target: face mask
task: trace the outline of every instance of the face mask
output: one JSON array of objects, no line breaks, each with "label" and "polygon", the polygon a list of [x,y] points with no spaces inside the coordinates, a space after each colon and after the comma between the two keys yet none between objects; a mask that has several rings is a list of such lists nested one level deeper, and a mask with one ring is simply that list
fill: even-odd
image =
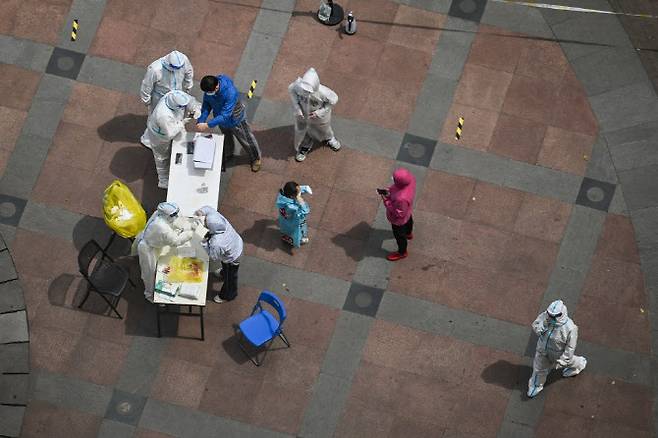
[{"label": "face mask", "polygon": [[212,96],[216,95],[216,91],[212,91],[214,92],[207,92],[206,95],[211,96]]},{"label": "face mask", "polygon": [[169,68],[172,70],[177,70],[181,68],[182,68],[182,64],[181,66],[174,66],[170,64],[169,63]]}]

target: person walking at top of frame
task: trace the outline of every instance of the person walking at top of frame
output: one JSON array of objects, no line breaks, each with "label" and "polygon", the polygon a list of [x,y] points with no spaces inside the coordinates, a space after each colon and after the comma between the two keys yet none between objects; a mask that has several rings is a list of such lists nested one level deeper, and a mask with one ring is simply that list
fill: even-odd
[{"label": "person walking at top of frame", "polygon": [[319,76],[314,68],[309,68],[302,78],[298,78],[289,85],[288,89],[292,102],[295,120],[295,134],[294,145],[296,152],[295,159],[299,162],[303,161],[313,146],[313,141],[326,142],[334,151],[338,151],[342,146],[335,136],[331,124],[332,107],[338,102],[338,96],[334,91],[320,83]]},{"label": "person walking at top of frame", "polygon": [[185,122],[193,119],[187,117],[200,114],[200,104],[195,98],[179,90],[175,90],[166,94],[148,118],[147,125],[147,130],[140,140],[153,151],[155,165],[158,176],[158,188],[168,188],[169,166],[172,140],[180,134],[185,132]]},{"label": "person walking at top of frame", "polygon": [[[173,90],[181,90],[189,94],[193,86],[193,67],[186,55],[175,50],[170,53],[156,60],[149,65],[146,72],[141,85],[140,96],[143,103],[147,106],[149,115],[153,112],[159,101],[164,95]],[[142,143],[144,146],[149,147],[151,145]]]},{"label": "person walking at top of frame", "polygon": [[220,293],[212,298],[217,303],[221,303],[225,301],[230,301],[236,298],[238,294],[238,280],[239,260],[243,250],[243,240],[226,218],[213,208],[209,206],[204,206],[195,212],[195,216],[206,226],[208,232],[202,243],[208,254],[211,262],[221,262],[221,268],[212,270],[214,274],[219,277],[223,273],[224,280]]},{"label": "person walking at top of frame", "polygon": [[392,177],[394,184],[387,189],[376,189],[381,196],[386,209],[386,216],[392,226],[393,233],[398,246],[398,251],[388,254],[387,259],[390,261],[396,261],[401,259],[407,257],[407,241],[413,239],[413,222],[412,213],[413,203],[415,196],[416,180],[413,174],[408,170],[404,168],[400,168],[395,170]]},{"label": "person walking at top of frame", "polygon": [[532,324],[532,328],[538,337],[533,365],[533,372],[528,384],[528,397],[532,398],[542,391],[548,375],[552,369],[562,369],[563,378],[575,376],[584,370],[587,364],[586,358],[575,355],[578,336],[578,326],[569,318],[566,305],[560,300],[556,300],[549,305],[546,311],[541,313]]},{"label": "person walking at top of frame", "polygon": [[[261,169],[261,152],[257,140],[253,134],[247,121],[245,107],[240,99],[238,91],[229,77],[224,75],[204,76],[201,81],[200,86],[204,93],[201,115],[197,120],[197,130],[205,132],[217,126],[225,136],[224,153],[225,160],[229,160],[233,156],[234,144],[234,135],[249,155],[252,171],[257,172]],[[213,118],[207,121],[212,110]]]}]

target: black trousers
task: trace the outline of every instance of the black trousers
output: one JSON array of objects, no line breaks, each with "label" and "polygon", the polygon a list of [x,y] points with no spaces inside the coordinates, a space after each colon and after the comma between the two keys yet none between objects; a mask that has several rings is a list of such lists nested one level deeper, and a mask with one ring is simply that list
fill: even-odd
[{"label": "black trousers", "polygon": [[412,233],[413,229],[413,218],[410,216],[409,220],[405,224],[400,226],[392,224],[392,230],[398,246],[398,253],[405,253],[407,250],[407,236]]},{"label": "black trousers", "polygon": [[235,299],[238,294],[238,276],[239,262],[237,261],[232,263],[221,263],[222,267],[224,280],[223,284],[219,293],[219,297],[223,300],[229,301]]}]

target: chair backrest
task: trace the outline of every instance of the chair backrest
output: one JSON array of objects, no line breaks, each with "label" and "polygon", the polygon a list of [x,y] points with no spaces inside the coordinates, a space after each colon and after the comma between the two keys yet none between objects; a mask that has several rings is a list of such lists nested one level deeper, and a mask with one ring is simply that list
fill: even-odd
[{"label": "chair backrest", "polygon": [[274,308],[278,314],[279,320],[279,326],[282,326],[287,316],[286,310],[283,302],[275,294],[267,290],[263,290],[258,299],[259,305],[261,301],[265,302]]},{"label": "chair backrest", "polygon": [[96,241],[92,239],[83,246],[80,251],[78,257],[78,263],[80,272],[86,277],[89,278],[89,267],[98,253],[102,253],[102,249]]}]

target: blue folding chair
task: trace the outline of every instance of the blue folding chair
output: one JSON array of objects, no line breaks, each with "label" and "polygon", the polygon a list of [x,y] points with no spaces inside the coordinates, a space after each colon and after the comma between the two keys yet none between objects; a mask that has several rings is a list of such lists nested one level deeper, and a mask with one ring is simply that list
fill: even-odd
[{"label": "blue folding chair", "polygon": [[[256,348],[264,350],[263,357],[259,361],[258,352],[252,357],[240,340],[240,336],[238,334],[238,343],[241,349],[256,366],[260,366],[263,362],[271,344],[278,335],[289,348],[290,344],[283,332],[282,326],[286,318],[286,311],[283,302],[272,292],[265,290],[260,294],[257,302],[252,311],[251,316],[239,324],[239,332],[248,342]],[[278,320],[267,310],[263,309],[261,302],[267,303],[275,310],[278,315]]]}]

